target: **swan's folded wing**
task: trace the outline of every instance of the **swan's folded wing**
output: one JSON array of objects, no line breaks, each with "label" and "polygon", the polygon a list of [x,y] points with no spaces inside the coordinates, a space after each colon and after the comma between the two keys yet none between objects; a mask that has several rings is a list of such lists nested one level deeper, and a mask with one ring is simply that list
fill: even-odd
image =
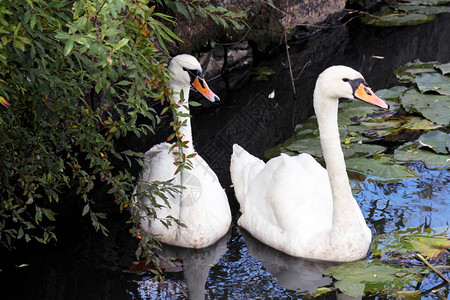
[{"label": "swan's folded wing", "polygon": [[231,157],[231,163],[230,167],[231,177],[235,192],[236,197],[239,203],[241,208],[244,207],[244,204],[248,189],[249,182],[255,178],[258,173],[264,168],[265,164],[263,161],[250,154],[244,149],[235,143],[233,146],[233,153]]}]

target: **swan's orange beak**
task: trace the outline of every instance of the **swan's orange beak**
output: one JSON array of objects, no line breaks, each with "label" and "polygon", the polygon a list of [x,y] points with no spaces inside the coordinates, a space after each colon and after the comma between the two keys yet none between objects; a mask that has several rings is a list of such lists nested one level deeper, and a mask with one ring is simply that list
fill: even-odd
[{"label": "swan's orange beak", "polygon": [[197,76],[192,83],[192,86],[210,101],[212,102],[216,102],[220,101],[220,99],[216,94],[211,91],[206,82],[204,79]]},{"label": "swan's orange beak", "polygon": [[368,103],[388,110],[389,106],[385,101],[380,98],[368,87],[361,83],[354,93],[355,98],[364,101]]}]

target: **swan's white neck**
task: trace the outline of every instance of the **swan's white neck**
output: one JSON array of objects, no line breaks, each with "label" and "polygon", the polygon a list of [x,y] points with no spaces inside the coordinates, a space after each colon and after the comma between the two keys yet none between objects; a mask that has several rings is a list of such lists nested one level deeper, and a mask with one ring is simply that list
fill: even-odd
[{"label": "swan's white neck", "polygon": [[[187,148],[182,148],[183,152],[187,155],[194,153],[195,151],[193,143],[191,123],[191,118],[187,115],[190,115],[189,104],[189,95],[190,87],[188,86],[182,87],[176,84],[169,84],[173,91],[173,101],[180,106],[176,110],[179,115],[180,113],[185,116],[178,116],[178,119],[183,125],[180,127],[179,132],[181,135],[183,141],[187,141]],[[183,101],[181,98],[180,94],[183,89]]]},{"label": "swan's white neck", "polygon": [[361,212],[352,194],[351,188],[346,170],[344,155],[342,150],[338,126],[338,100],[324,95],[320,90],[316,90],[314,94],[314,106],[319,127],[321,144],[333,197],[333,220],[332,231],[330,237],[330,242],[333,243],[338,240],[343,242],[342,232],[346,232],[351,228],[358,229],[364,226]]}]

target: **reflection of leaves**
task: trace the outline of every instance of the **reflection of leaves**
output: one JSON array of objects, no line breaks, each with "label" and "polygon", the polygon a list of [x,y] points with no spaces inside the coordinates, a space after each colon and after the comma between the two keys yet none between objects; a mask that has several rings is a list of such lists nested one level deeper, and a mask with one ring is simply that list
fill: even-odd
[{"label": "reflection of leaves", "polygon": [[254,80],[261,81],[266,81],[268,80],[268,76],[275,74],[275,71],[268,67],[260,67],[258,68],[257,68],[251,72],[251,75],[255,75]]},{"label": "reflection of leaves", "polygon": [[370,177],[372,180],[383,181],[394,181],[405,178],[414,178],[418,176],[406,166],[400,165],[393,160],[387,156],[381,156],[376,159],[360,158],[351,158],[346,161],[347,169],[357,173],[363,174]]},{"label": "reflection of leaves", "polygon": [[430,73],[419,74],[415,79],[415,81],[420,91],[423,93],[430,91],[436,92],[442,95],[450,96],[450,77],[436,73],[428,74]]},{"label": "reflection of leaves", "polygon": [[415,142],[408,142],[395,150],[394,155],[394,159],[402,161],[420,161],[424,162],[427,168],[432,169],[450,169],[450,160],[448,155],[438,154],[431,151],[425,150],[420,149],[418,144]]},{"label": "reflection of leaves", "polygon": [[406,286],[414,286],[423,279],[416,274],[422,270],[418,268],[410,268],[383,263],[377,260],[371,261],[360,261],[347,263],[327,269],[323,274],[331,276],[336,279],[335,286],[344,293],[354,297],[362,295],[366,292],[370,292],[374,294],[388,290],[401,290]]},{"label": "reflection of leaves", "polygon": [[447,134],[441,131],[432,131],[427,133],[426,133],[419,137],[418,141],[421,147],[427,147],[433,150],[434,152],[443,154],[447,154],[449,153],[449,149],[448,148],[450,145],[450,134]]},{"label": "reflection of leaves", "polygon": [[418,113],[422,115],[426,118],[438,124],[447,125],[450,123],[450,104],[449,97],[444,95],[424,94],[421,93],[414,88],[413,88],[406,91],[401,97],[401,102],[406,111],[412,113]]}]

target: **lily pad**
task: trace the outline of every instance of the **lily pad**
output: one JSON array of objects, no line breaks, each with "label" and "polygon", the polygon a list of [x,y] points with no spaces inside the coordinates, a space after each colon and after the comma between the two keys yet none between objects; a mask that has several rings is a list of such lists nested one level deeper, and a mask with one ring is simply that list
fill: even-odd
[{"label": "lily pad", "polygon": [[[437,73],[425,73],[417,76],[415,81],[419,89],[422,93],[429,92],[429,91],[436,92],[442,95],[450,96],[450,77]],[[449,102],[450,104],[450,98],[447,98]]]},{"label": "lily pad", "polygon": [[450,100],[448,96],[441,95],[427,94],[423,94],[418,91],[414,88],[412,88],[403,93],[401,97],[401,102],[406,111],[412,113],[418,113],[420,114],[429,120],[438,124],[447,125],[450,123]]},{"label": "lily pad", "polygon": [[449,74],[450,74],[450,63],[445,63],[447,64],[442,64],[436,67],[441,70],[441,71],[444,75]]},{"label": "lily pad", "polygon": [[424,162],[427,168],[432,169],[450,169],[450,159],[448,155],[439,154],[432,152],[434,151],[420,149],[420,147],[417,142],[408,142],[395,150],[394,155],[394,159],[401,161],[420,161]]},{"label": "lily pad", "polygon": [[418,140],[419,143],[422,148],[427,147],[433,150],[434,152],[442,154],[448,154],[450,149],[450,134],[447,134],[441,131],[432,131],[422,135]]},{"label": "lily pad", "polygon": [[430,259],[437,260],[441,255],[445,256],[449,253],[446,248],[450,247],[449,228],[433,229],[429,228],[415,227],[391,232],[377,236],[372,243],[371,250],[372,255],[388,260],[401,256],[403,260],[412,259],[411,254],[419,252]]},{"label": "lily pad", "polygon": [[409,26],[422,24],[431,21],[435,19],[435,15],[431,15],[414,13],[400,13],[396,11],[392,10],[391,12],[384,15],[375,15],[374,17],[370,16],[365,16],[360,20],[364,23],[375,26],[391,27],[396,26]]},{"label": "lily pad", "polygon": [[340,126],[347,126],[351,125],[356,124],[363,118],[374,114],[380,113],[384,115],[386,110],[369,105],[360,101],[352,100],[346,100],[339,103],[338,116],[338,122]]},{"label": "lily pad", "polygon": [[371,138],[378,139],[391,140],[404,140],[413,136],[418,136],[419,132],[421,132],[436,129],[442,127],[442,126],[420,117],[408,115],[404,115],[400,116],[393,116],[392,118],[379,120],[375,119],[368,122],[362,122],[360,123],[370,129],[363,131],[363,134]]},{"label": "lily pad", "polygon": [[361,157],[351,158],[346,161],[347,170],[368,176],[372,180],[384,182],[395,181],[406,178],[415,178],[419,176],[407,167],[403,165],[397,163],[388,156],[378,156],[380,157],[370,159]]},{"label": "lily pad", "polygon": [[355,262],[347,263],[329,268],[323,273],[337,280],[334,284],[336,288],[347,295],[355,297],[363,295],[367,292],[374,294],[385,291],[394,290],[401,290],[405,287],[412,286],[416,286],[417,283],[422,281],[422,277],[416,274],[421,272],[423,268],[414,268],[406,267],[383,263],[378,260],[368,261],[364,260]]},{"label": "lily pad", "polygon": [[419,60],[415,60],[414,62],[410,62],[396,69],[394,73],[399,81],[404,82],[414,82],[415,78],[418,74],[425,73],[430,73],[435,72],[435,65],[439,63],[437,62],[422,62]]},{"label": "lily pad", "polygon": [[284,147],[288,150],[299,153],[307,153],[315,157],[319,158],[323,156],[319,137],[315,137],[317,138],[307,138],[296,140],[295,140],[290,144]]},{"label": "lily pad", "polygon": [[429,14],[433,14],[448,13],[449,11],[449,7],[447,6],[436,6],[416,5],[400,5],[395,7],[396,10],[411,13]]},{"label": "lily pad", "polygon": [[395,86],[388,89],[383,89],[376,92],[376,95],[385,100],[389,100],[389,102],[395,101],[398,102],[401,95],[404,91],[408,89],[407,87],[403,86]]},{"label": "lily pad", "polygon": [[431,6],[438,5],[442,5],[450,2],[449,0],[403,0],[402,2],[406,3],[404,4],[415,5]]}]

